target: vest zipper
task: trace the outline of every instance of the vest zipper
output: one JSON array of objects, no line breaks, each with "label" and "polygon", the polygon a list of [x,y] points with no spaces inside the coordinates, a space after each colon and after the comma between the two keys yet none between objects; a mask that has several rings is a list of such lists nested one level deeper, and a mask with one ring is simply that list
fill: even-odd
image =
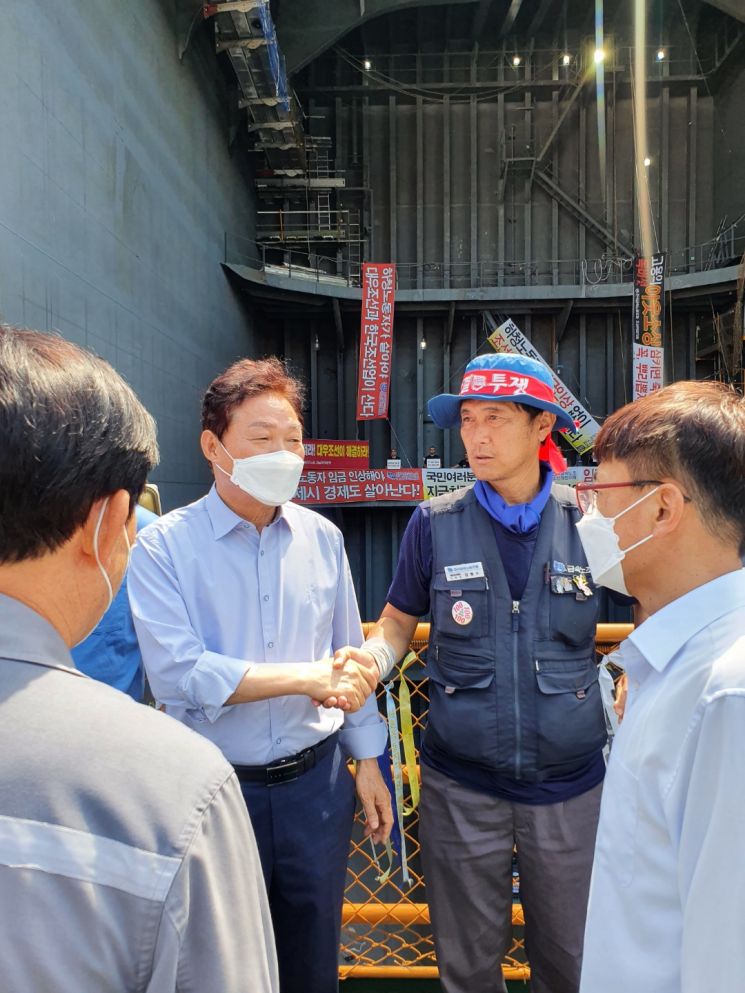
[{"label": "vest zipper", "polygon": [[522,759],[521,748],[522,743],[518,672],[518,640],[520,613],[520,600],[512,600],[511,620],[513,651],[513,674],[514,696],[514,708],[516,728],[515,770],[517,779],[520,779]]}]

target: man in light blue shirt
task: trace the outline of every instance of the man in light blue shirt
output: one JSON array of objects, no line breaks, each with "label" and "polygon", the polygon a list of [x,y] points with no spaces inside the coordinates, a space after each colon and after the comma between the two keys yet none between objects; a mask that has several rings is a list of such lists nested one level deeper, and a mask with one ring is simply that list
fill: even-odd
[{"label": "man in light blue shirt", "polygon": [[[345,766],[347,754],[357,760],[356,783],[373,840],[384,841],[392,823],[390,799],[375,758],[385,749],[386,731],[372,693],[378,677],[353,661],[340,671],[333,667],[332,652],[351,641],[359,646],[362,634],[355,593],[340,531],[319,515],[291,502],[302,470],[302,389],[277,359],[237,362],[211,384],[203,401],[202,451],[214,469],[215,484],[205,498],[161,518],[142,535],[133,554],[129,587],[131,604],[146,670],[156,700],[173,716],[216,744],[236,769],[257,837],[274,922],[282,993],[329,993],[337,988],[341,910],[354,806],[354,783]],[[332,695],[346,696],[354,713],[314,706]]]},{"label": "man in light blue shirt", "polygon": [[635,596],[646,619],[629,637],[622,650],[629,684],[625,715],[611,753],[602,801],[586,928],[581,993],[688,993],[745,990],[745,857],[745,572],[741,565],[745,528],[745,402],[735,391],[714,382],[679,382],[621,409],[606,421],[596,440],[597,482],[577,487],[578,501],[585,514],[578,526],[595,582]]}]

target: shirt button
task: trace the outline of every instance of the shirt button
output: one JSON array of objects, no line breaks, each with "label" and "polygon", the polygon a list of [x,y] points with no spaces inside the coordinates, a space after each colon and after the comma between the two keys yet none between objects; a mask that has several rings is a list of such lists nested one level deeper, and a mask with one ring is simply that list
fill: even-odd
[{"label": "shirt button", "polygon": [[277,738],[275,743],[278,745],[281,744],[282,739],[281,738]]},{"label": "shirt button", "polygon": [[274,643],[273,642],[269,642],[267,645],[267,647],[271,649],[274,647]]},{"label": "shirt button", "polygon": [[263,599],[265,600],[263,601],[269,601],[270,598],[269,595],[264,595]]},{"label": "shirt button", "polygon": [[260,556],[264,556],[265,553],[264,550],[260,550]]}]

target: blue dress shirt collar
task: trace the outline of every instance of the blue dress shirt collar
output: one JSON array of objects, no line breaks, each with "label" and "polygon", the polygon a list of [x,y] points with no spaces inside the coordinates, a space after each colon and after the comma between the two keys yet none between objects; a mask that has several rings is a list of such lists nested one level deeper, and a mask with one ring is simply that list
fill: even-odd
[{"label": "blue dress shirt collar", "polygon": [[[218,494],[216,487],[214,483],[206,497],[206,506],[212,527],[215,540],[219,540],[238,526],[254,526],[229,508]],[[279,507],[272,524],[282,521],[292,530],[292,516],[294,508],[290,502]]]},{"label": "blue dress shirt collar", "polygon": [[[629,640],[655,670],[662,672],[679,651],[700,631],[731,611],[745,604],[745,569],[737,569],[694,589],[670,603],[647,619],[629,635]],[[627,661],[633,665],[631,654]]]}]

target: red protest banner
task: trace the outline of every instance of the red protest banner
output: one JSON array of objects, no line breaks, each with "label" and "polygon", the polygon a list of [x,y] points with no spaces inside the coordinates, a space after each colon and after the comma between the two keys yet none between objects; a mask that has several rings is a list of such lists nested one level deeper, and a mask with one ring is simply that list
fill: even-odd
[{"label": "red protest banner", "polygon": [[337,469],[364,470],[369,468],[369,441],[317,439],[304,439],[305,459],[305,470]]},{"label": "red protest banner", "polygon": [[388,417],[393,336],[394,299],[395,295],[395,265],[364,263],[362,269],[362,303],[358,383],[357,420],[378,419]]},{"label": "red protest banner", "polygon": [[385,501],[420,502],[423,495],[421,470],[405,470],[331,471],[326,472],[304,471],[294,501],[303,504],[328,504]]}]

